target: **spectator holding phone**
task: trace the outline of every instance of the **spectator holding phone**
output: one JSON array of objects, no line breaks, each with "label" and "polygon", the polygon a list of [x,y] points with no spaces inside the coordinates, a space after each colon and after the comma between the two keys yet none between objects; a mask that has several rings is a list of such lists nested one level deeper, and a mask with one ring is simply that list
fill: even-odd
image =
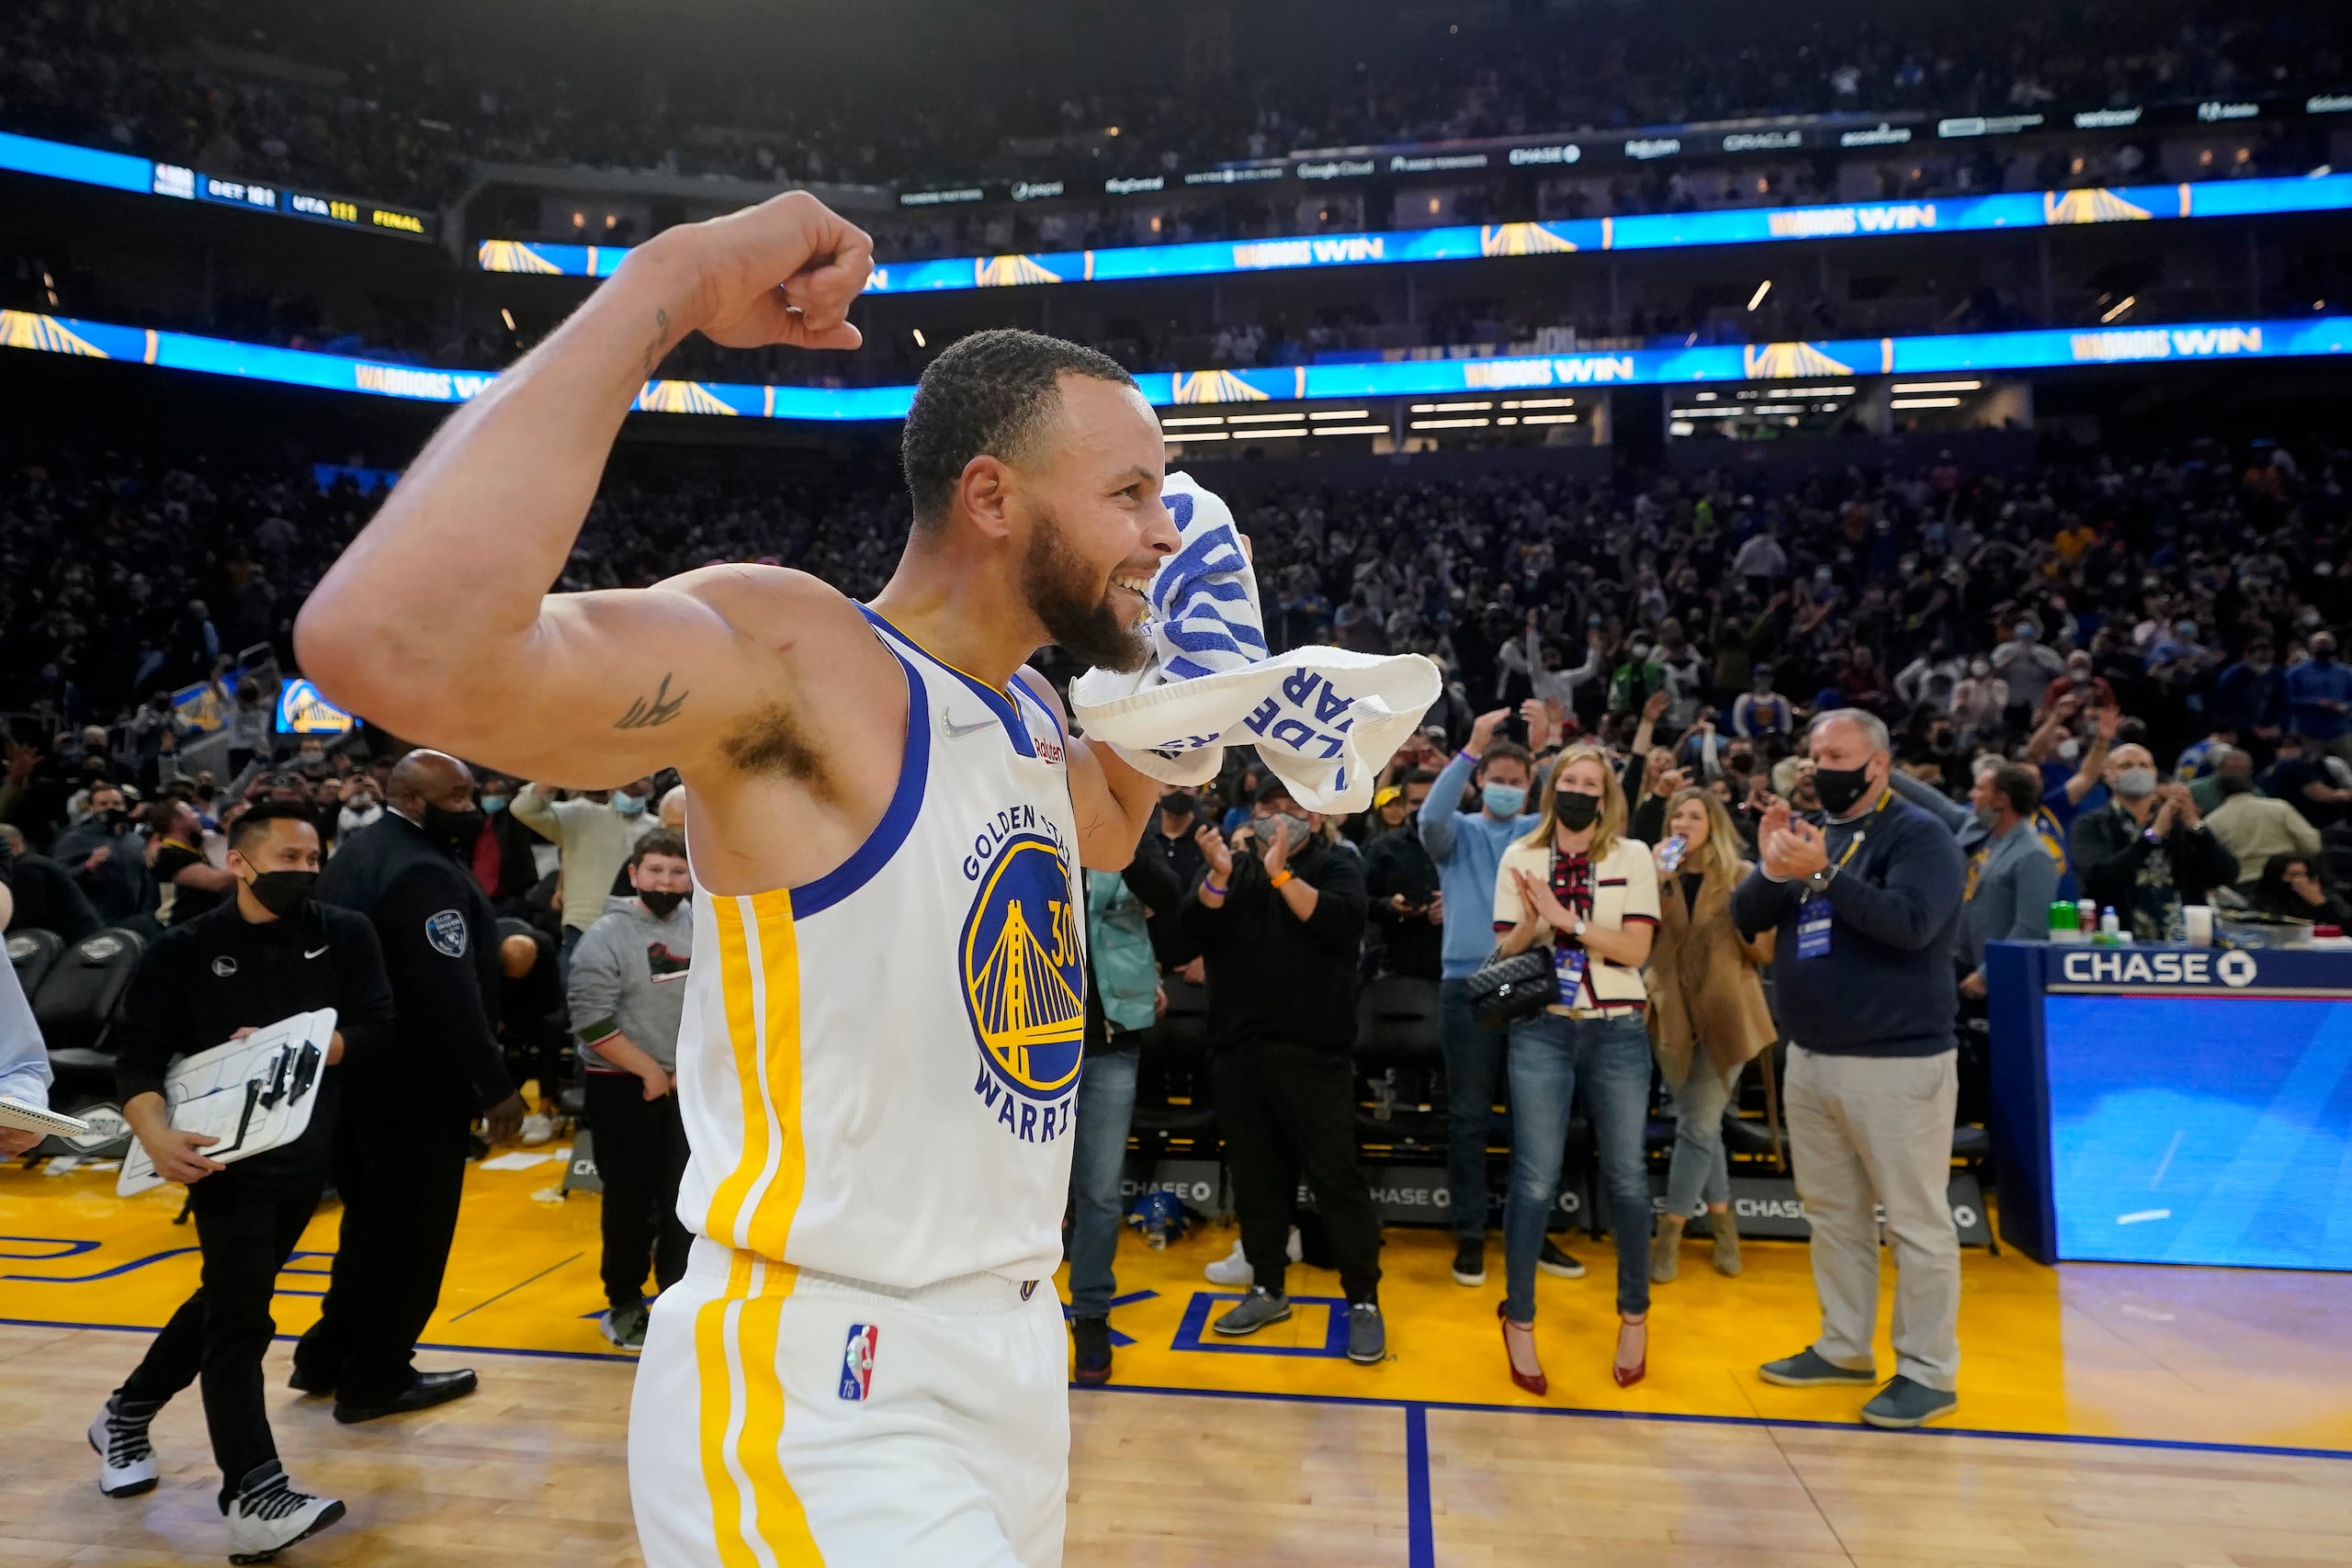
[{"label": "spectator holding phone", "polygon": [[1711,1222],[1713,1266],[1724,1275],[1736,1276],[1742,1268],[1736,1224],[1729,1213],[1728,1171],[1721,1122],[1740,1072],[1777,1037],[1757,971],[1773,957],[1775,933],[1743,936],[1730,917],[1732,892],[1755,869],[1741,857],[1742,844],[1724,807],[1704,788],[1677,790],[1667,808],[1668,837],[1653,852],[1661,913],[1647,975],[1649,1035],[1664,1077],[1675,1098],[1677,1134],[1668,1171],[1665,1213],[1650,1246],[1649,1278],[1659,1284],[1676,1279],[1685,1225],[1702,1200]]}]

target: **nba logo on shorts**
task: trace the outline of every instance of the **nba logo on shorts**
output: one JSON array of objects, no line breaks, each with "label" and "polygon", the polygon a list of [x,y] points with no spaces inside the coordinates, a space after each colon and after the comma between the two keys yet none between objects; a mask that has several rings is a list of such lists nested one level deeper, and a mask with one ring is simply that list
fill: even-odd
[{"label": "nba logo on shorts", "polygon": [[863,1401],[868,1396],[878,1336],[878,1325],[854,1324],[849,1326],[838,1396],[844,1401]]}]

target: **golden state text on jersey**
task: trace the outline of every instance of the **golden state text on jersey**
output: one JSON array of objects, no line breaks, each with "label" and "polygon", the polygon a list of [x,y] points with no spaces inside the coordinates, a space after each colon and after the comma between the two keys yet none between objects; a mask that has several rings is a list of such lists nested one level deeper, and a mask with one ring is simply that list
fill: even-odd
[{"label": "golden state text on jersey", "polygon": [[963,868],[974,889],[958,951],[963,993],[979,1055],[973,1090],[1007,1134],[1031,1143],[1067,1135],[1080,1067],[1085,1014],[1082,918],[1068,851],[1051,819],[1028,805],[1001,809],[977,836]]}]

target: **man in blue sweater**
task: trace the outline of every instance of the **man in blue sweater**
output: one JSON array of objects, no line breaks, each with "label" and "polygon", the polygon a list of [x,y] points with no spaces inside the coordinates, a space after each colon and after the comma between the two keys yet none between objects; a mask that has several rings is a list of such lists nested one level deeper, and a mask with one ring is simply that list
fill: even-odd
[{"label": "man in blue sweater", "polygon": [[[1452,1275],[1458,1284],[1483,1284],[1485,1238],[1489,1218],[1487,1156],[1495,1086],[1504,1057],[1508,1032],[1480,1025],[1470,1008],[1465,984],[1493,950],[1496,885],[1503,852],[1512,840],[1533,830],[1539,818],[1530,807],[1536,766],[1528,747],[1494,738],[1510,712],[1498,709],[1476,717],[1467,746],[1441,771],[1419,813],[1420,841],[1439,869],[1442,922],[1441,1032],[1448,1089],[1448,1169],[1451,1226],[1458,1247]],[[1539,750],[1550,743],[1549,710],[1532,700],[1521,707],[1532,743]],[[1561,1278],[1579,1277],[1584,1266],[1546,1240],[1538,1266]],[[1465,788],[1475,782],[1480,790],[1477,810],[1460,810]]]},{"label": "man in blue sweater", "polygon": [[1876,1427],[1912,1427],[1955,1408],[1961,1269],[1957,1234],[1946,1198],[1957,1090],[1955,953],[1963,904],[1965,861],[1949,828],[1894,794],[1889,734],[1876,716],[1850,707],[1821,714],[1808,734],[1815,784],[1828,821],[1817,829],[1776,801],[1759,824],[1759,873],[1736,889],[1731,912],[1743,936],[1775,930],[1778,1006],[1792,1041],[1784,1097],[1796,1183],[1812,1231],[1811,1254],[1823,1328],[1813,1347],[1759,1369],[1764,1381],[1786,1386],[1875,1383],[1873,1340],[1880,1277],[1877,1208],[1883,1206],[1898,1272],[1894,1323],[1896,1375],[1861,1409],[1862,1420]]}]

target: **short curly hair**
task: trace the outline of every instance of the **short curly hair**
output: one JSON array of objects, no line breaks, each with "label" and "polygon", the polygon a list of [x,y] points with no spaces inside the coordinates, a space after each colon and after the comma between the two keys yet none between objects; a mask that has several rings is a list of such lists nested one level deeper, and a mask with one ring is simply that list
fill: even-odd
[{"label": "short curly hair", "polygon": [[1013,329],[996,329],[973,333],[950,345],[922,372],[905,421],[901,443],[902,464],[917,526],[933,525],[944,518],[956,485],[970,459],[983,454],[1012,461],[1058,405],[1057,379],[1064,372],[1132,387],[1135,379],[1115,362],[1093,349],[1046,335]]}]

